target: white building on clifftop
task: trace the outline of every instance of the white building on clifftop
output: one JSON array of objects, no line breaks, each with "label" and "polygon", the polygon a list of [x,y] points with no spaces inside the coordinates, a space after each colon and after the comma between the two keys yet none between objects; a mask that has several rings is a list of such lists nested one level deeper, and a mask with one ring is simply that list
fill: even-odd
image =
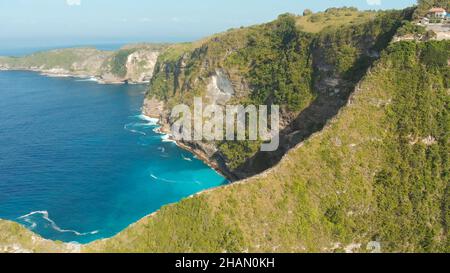
[{"label": "white building on clifftop", "polygon": [[441,18],[443,19],[447,17],[447,11],[445,9],[441,8],[433,8],[431,9],[430,9],[427,15],[428,17],[435,18]]}]

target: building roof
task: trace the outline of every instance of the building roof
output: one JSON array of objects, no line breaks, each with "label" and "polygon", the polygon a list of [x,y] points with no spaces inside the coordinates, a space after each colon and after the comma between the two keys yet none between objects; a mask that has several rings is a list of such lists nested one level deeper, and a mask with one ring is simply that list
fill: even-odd
[{"label": "building roof", "polygon": [[446,12],[446,10],[442,8],[433,8],[428,11],[431,13],[435,13]]}]

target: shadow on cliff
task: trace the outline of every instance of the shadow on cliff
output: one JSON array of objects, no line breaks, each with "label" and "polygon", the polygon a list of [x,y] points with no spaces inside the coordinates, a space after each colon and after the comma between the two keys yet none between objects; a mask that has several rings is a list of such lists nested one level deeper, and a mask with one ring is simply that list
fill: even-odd
[{"label": "shadow on cliff", "polygon": [[[339,112],[347,103],[351,95],[368,70],[379,57],[379,51],[375,56],[364,55],[357,59],[352,68],[347,75],[338,78],[338,84],[334,85],[326,82],[337,78],[330,77],[328,78],[317,77],[315,81],[314,87],[316,94],[316,99],[280,132],[280,146],[278,150],[271,152],[258,152],[243,164],[231,172],[239,179],[244,179],[256,175],[265,171],[278,164],[288,151],[309,138],[314,134],[324,129],[329,120],[335,117]],[[318,68],[319,64],[315,64],[316,73],[320,73]],[[319,54],[315,59],[321,59]],[[383,48],[387,47],[387,41],[386,43]],[[380,43],[377,40],[375,44]]]},{"label": "shadow on cliff", "polygon": [[341,90],[339,94],[333,96],[326,94],[320,94],[305,110],[300,113],[298,117],[285,128],[280,131],[280,146],[278,150],[271,152],[259,152],[249,159],[243,165],[232,171],[236,176],[241,179],[247,178],[263,172],[278,164],[286,153],[291,149],[300,143],[306,140],[313,134],[322,130],[329,120],[336,116],[342,107],[345,106],[352,92],[348,90],[353,90],[356,84],[348,87],[345,91]]},{"label": "shadow on cliff", "polygon": [[[359,83],[367,73],[377,59],[378,60],[382,51],[388,47],[398,30],[403,24],[399,19],[393,24],[390,29],[380,35],[375,39],[368,39],[366,35],[358,36],[358,46],[362,53],[356,60],[349,70],[340,75],[326,72],[328,64],[322,62],[325,55],[320,46],[316,47],[313,53],[313,62],[315,73],[314,87],[316,99],[280,132],[280,145],[279,149],[273,152],[258,152],[239,167],[231,171],[238,179],[244,179],[261,173],[277,165],[288,151],[309,138],[314,134],[324,129],[329,120],[335,117],[339,112],[347,103],[350,97]],[[411,20],[414,9],[405,9],[402,15],[404,19]],[[329,75],[324,78],[323,75]]]}]

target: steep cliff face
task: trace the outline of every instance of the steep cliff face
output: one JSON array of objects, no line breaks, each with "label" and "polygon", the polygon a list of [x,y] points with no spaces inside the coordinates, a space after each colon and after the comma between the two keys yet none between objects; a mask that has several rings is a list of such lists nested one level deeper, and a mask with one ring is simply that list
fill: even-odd
[{"label": "steep cliff face", "polygon": [[144,83],[149,82],[153,74],[154,68],[161,50],[163,50],[163,46],[158,47],[156,46],[145,46],[141,45],[135,47],[127,46],[114,53],[106,59],[102,65],[99,78],[101,82],[114,83],[121,83],[125,82],[132,83]]},{"label": "steep cliff face", "polygon": [[[146,218],[113,239],[93,243],[83,250],[90,251],[102,251],[175,252],[179,251],[200,252],[358,252],[449,252],[450,192],[449,175],[449,77],[450,41],[420,43],[411,41],[391,44],[381,52],[380,57],[357,85],[348,102],[323,129],[289,151],[277,166],[262,174],[222,188],[200,194],[175,205],[163,208],[159,213]],[[148,240],[141,240],[144,235]]]},{"label": "steep cliff face", "polygon": [[[450,194],[449,128],[450,124],[449,101],[450,41],[430,42],[402,41],[388,46],[358,84],[348,101],[323,129],[288,151],[278,165],[263,173],[249,179],[195,195],[174,205],[169,205],[131,226],[113,238],[94,242],[74,250],[84,252],[220,252],[373,252],[449,252]],[[0,251],[74,251],[73,246],[52,243],[41,239],[17,224],[0,221]]]},{"label": "steep cliff face", "polygon": [[164,105],[164,111],[158,113],[164,128],[170,128],[171,121],[169,115],[171,107],[180,103],[192,105],[194,97],[201,96],[205,103],[223,105],[230,104],[281,105],[281,146],[277,151],[268,153],[259,152],[259,142],[213,142],[185,141],[181,142],[234,179],[249,177],[265,170],[276,164],[288,150],[322,128],[329,119],[333,117],[346,102],[357,83],[391,40],[404,19],[410,18],[412,9],[399,12],[380,12],[365,20],[343,26],[325,28],[317,33],[303,32],[300,18],[290,15],[282,15],[276,21],[263,25],[229,31],[196,43],[172,46],[161,55],[156,66],[154,76],[150,83],[150,89],[147,95],[148,100],[157,101]]},{"label": "steep cliff face", "polygon": [[28,70],[40,72],[46,75],[53,76],[59,76],[94,77],[101,83],[147,83],[152,76],[154,67],[160,51],[164,49],[166,45],[143,45],[129,45],[115,52],[109,51],[102,51],[91,48],[84,48],[62,49],[36,53],[28,56],[18,58],[14,57],[0,57],[0,70]]},{"label": "steep cliff face", "polygon": [[[239,79],[241,85],[236,87],[224,70],[218,68],[205,80],[204,104],[225,106],[231,101],[235,100],[237,96],[243,96],[242,92],[247,92],[248,86],[243,78]],[[188,141],[184,140],[177,143],[179,146],[196,154],[198,158],[204,161],[214,168],[221,172],[231,179],[239,179],[226,165],[226,160],[220,152],[217,143],[204,141]],[[147,96],[142,107],[143,114],[160,120],[161,132],[171,134],[171,125],[173,121],[170,116],[170,110],[177,102],[172,100],[162,100],[156,96]],[[178,64],[179,73],[183,74],[185,68],[182,63],[185,61],[180,61]],[[193,101],[186,100],[178,102],[190,105]],[[159,69],[168,69],[164,63]]]},{"label": "steep cliff face", "polygon": [[153,74],[154,68],[156,64],[159,53],[154,51],[143,50],[139,50],[129,55],[126,64],[127,71],[126,78],[134,82],[149,82]]}]

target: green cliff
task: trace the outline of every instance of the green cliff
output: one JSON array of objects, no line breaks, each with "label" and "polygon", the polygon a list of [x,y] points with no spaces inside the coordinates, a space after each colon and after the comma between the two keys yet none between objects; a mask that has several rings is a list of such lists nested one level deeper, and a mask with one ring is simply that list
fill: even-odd
[{"label": "green cliff", "polygon": [[46,75],[53,76],[95,77],[100,83],[121,83],[125,82],[136,83],[148,82],[152,76],[154,67],[159,54],[168,45],[160,44],[138,44],[134,45],[127,45],[117,51],[103,51],[92,48],[76,48],[60,49],[35,53],[24,57],[0,57],[0,70],[28,70],[40,72]]},{"label": "green cliff", "polygon": [[[0,251],[101,252],[368,252],[380,250],[384,252],[450,252],[448,232],[450,218],[449,147],[450,41],[410,41],[390,42],[399,29],[404,31],[413,10],[363,13],[342,24],[326,28],[300,27],[307,18],[284,15],[272,23],[229,31],[195,43],[173,45],[159,56],[148,97],[162,102],[166,109],[178,102],[189,103],[195,94],[214,99],[210,90],[227,91],[226,84],[210,89],[212,76],[232,84],[234,95],[231,102],[259,102],[276,101],[284,106],[285,135],[294,135],[294,139],[283,138],[284,152],[273,156],[275,165],[261,174],[224,187],[204,192],[162,209],[134,224],[116,236],[80,247],[46,241],[14,223],[0,221]],[[242,159],[233,157],[235,147],[222,148],[223,143],[215,143],[212,148],[204,146],[202,150],[220,151],[228,167]],[[297,127],[293,121],[306,121],[307,127]],[[254,153],[249,148],[243,159],[247,161]],[[149,114],[161,115],[160,111],[149,110]],[[270,93],[271,87],[278,92]]]},{"label": "green cliff", "polygon": [[379,243],[384,252],[416,252],[449,251],[448,222],[450,218],[449,207],[449,108],[449,67],[446,61],[450,56],[450,42],[402,42],[390,45],[357,87],[348,104],[323,130],[289,152],[280,164],[264,174],[230,186],[210,191],[165,208],[155,215],[144,219],[115,238],[87,245],[85,251],[150,251],[163,252],[182,251],[205,252],[240,251],[261,252],[368,251],[367,247]]},{"label": "green cliff", "polygon": [[[324,12],[303,17],[285,14],[271,23],[227,31],[199,42],[169,47],[158,59],[147,98],[164,102],[166,110],[161,117],[163,125],[167,128],[170,126],[169,111],[174,105],[181,103],[192,105],[194,96],[202,96],[206,103],[220,103],[217,93],[230,93],[233,97],[226,104],[281,105],[282,114],[281,148],[274,153],[258,153],[259,144],[252,142],[229,142],[225,141],[216,143],[188,142],[183,143],[233,178],[246,178],[266,170],[279,162],[285,152],[314,133],[322,129],[325,123],[343,106],[361,78],[387,45],[400,27],[411,17],[413,10],[380,12],[360,12],[350,8],[330,9]],[[227,82],[230,90],[217,85],[216,81]],[[160,112],[153,113],[150,106],[146,114],[159,117]],[[312,29],[312,24],[320,26],[320,29]],[[343,18],[342,21],[330,18]]]},{"label": "green cliff", "polygon": [[[436,57],[449,58],[450,42],[399,42],[391,45],[357,87],[348,104],[323,130],[289,152],[279,165],[259,176],[225,187],[203,193],[173,205],[166,206],[159,212],[140,221],[113,238],[92,243],[80,249],[89,252],[224,252],[280,252],[351,251],[364,252],[379,243],[383,252],[416,252],[449,251],[448,226],[449,218],[449,129],[449,67],[446,62],[436,61]],[[31,233],[15,226],[13,233],[19,232],[19,238],[30,238]],[[1,234],[7,238],[9,230]]]}]

